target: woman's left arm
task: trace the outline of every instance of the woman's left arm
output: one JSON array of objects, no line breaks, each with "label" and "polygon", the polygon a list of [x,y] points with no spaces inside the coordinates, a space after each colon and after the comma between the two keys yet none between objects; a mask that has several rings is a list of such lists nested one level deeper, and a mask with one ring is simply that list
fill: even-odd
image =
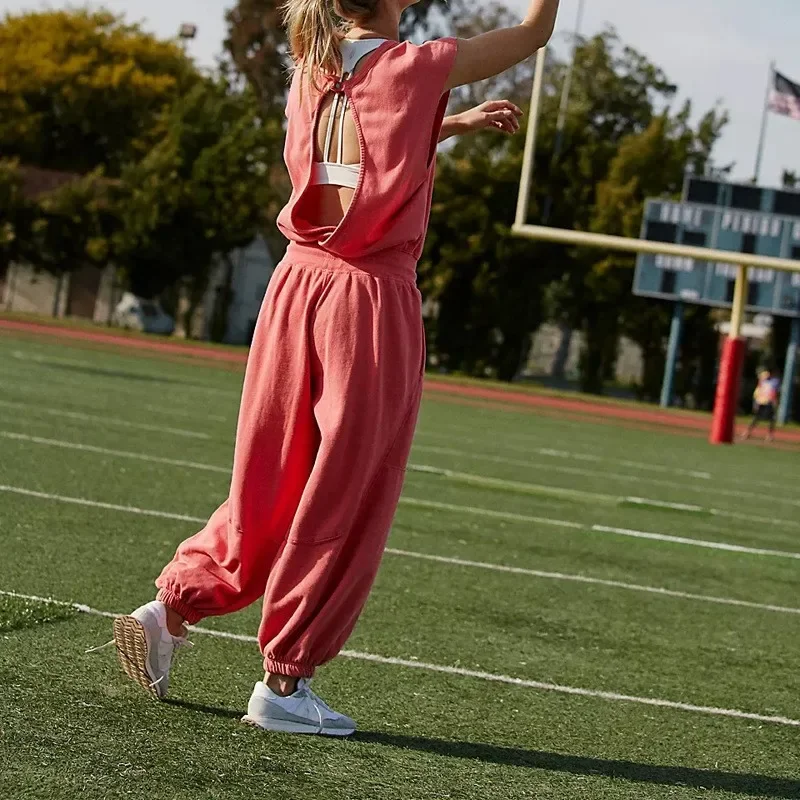
[{"label": "woman's left arm", "polygon": [[456,115],[445,117],[438,142],[442,142],[454,136],[490,129],[513,135],[520,129],[519,120],[524,113],[517,106],[506,100],[488,101],[474,108]]}]

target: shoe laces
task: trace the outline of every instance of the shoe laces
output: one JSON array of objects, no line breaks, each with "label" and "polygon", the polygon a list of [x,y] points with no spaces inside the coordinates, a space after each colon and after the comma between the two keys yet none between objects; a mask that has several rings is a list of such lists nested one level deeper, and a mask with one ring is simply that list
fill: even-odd
[{"label": "shoe laces", "polygon": [[318,717],[317,726],[317,734],[321,734],[324,730],[324,716],[323,709],[329,712],[333,713],[329,706],[310,688],[310,679],[299,679],[297,686],[297,691],[303,694],[309,700],[315,711]]},{"label": "shoe laces", "polygon": [[311,683],[310,679],[300,679],[298,682],[298,689],[304,692],[310,698],[317,708],[318,712],[320,707],[325,710],[334,715],[337,714],[323,699],[312,690],[310,685]]}]

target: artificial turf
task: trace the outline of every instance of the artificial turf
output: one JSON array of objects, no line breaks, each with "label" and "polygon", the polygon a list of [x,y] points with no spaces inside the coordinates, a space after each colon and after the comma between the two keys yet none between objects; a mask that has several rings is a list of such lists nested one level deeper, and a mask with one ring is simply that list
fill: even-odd
[{"label": "artificial turf", "polygon": [[[800,727],[484,680],[425,668],[439,666],[572,687],[799,720],[800,542],[797,452],[752,446],[713,448],[700,438],[505,409],[437,393],[426,398],[404,496],[373,595],[344,656],[321,670],[316,687],[331,704],[358,719],[362,732],[345,742],[264,734],[237,723],[261,667],[256,645],[195,634],[196,648],[179,658],[170,703],[157,704],[122,678],[112,651],[83,652],[109,639],[110,620],[62,606],[0,595],[0,798],[21,798],[531,798],[800,798]],[[110,613],[127,611],[151,597],[153,579],[183,537],[193,532],[226,495],[241,375],[233,370],[2,333],[0,345],[0,590],[78,603]],[[210,630],[252,635],[257,627],[258,607],[204,623]],[[763,554],[695,546],[694,541],[766,550]],[[696,507],[689,511],[630,502],[629,497]],[[642,533],[689,540],[639,538]]]}]

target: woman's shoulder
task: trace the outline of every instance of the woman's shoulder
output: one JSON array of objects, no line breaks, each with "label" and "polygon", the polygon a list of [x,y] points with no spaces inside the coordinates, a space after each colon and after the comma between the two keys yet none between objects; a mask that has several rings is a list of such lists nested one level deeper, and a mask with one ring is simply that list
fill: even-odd
[{"label": "woman's shoulder", "polygon": [[374,78],[382,78],[386,85],[400,91],[411,90],[418,92],[429,93],[433,96],[441,95],[453,66],[458,47],[456,38],[436,39],[420,44],[405,41],[395,44],[379,56],[371,71]]},{"label": "woman's shoulder", "polygon": [[386,54],[388,61],[398,62],[423,66],[427,64],[432,66],[444,61],[453,60],[458,48],[457,39],[449,37],[432,40],[419,44],[408,41],[400,42],[391,47]]}]

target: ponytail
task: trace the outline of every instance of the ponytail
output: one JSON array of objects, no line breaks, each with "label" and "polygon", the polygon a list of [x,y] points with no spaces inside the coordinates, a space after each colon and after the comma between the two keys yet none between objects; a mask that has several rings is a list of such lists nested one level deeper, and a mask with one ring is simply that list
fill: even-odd
[{"label": "ponytail", "polygon": [[342,68],[342,59],[339,43],[349,26],[356,22],[362,23],[372,17],[378,8],[379,0],[284,0],[282,8],[291,55],[295,65],[302,69],[305,78],[317,89],[319,76],[339,76]]},{"label": "ponytail", "polygon": [[286,26],[291,55],[296,65],[303,70],[305,78],[309,80],[314,87],[318,88],[317,77],[338,75],[342,67],[341,53],[338,45],[343,33],[338,16],[334,12],[332,0],[286,0],[283,6],[284,21]]}]

